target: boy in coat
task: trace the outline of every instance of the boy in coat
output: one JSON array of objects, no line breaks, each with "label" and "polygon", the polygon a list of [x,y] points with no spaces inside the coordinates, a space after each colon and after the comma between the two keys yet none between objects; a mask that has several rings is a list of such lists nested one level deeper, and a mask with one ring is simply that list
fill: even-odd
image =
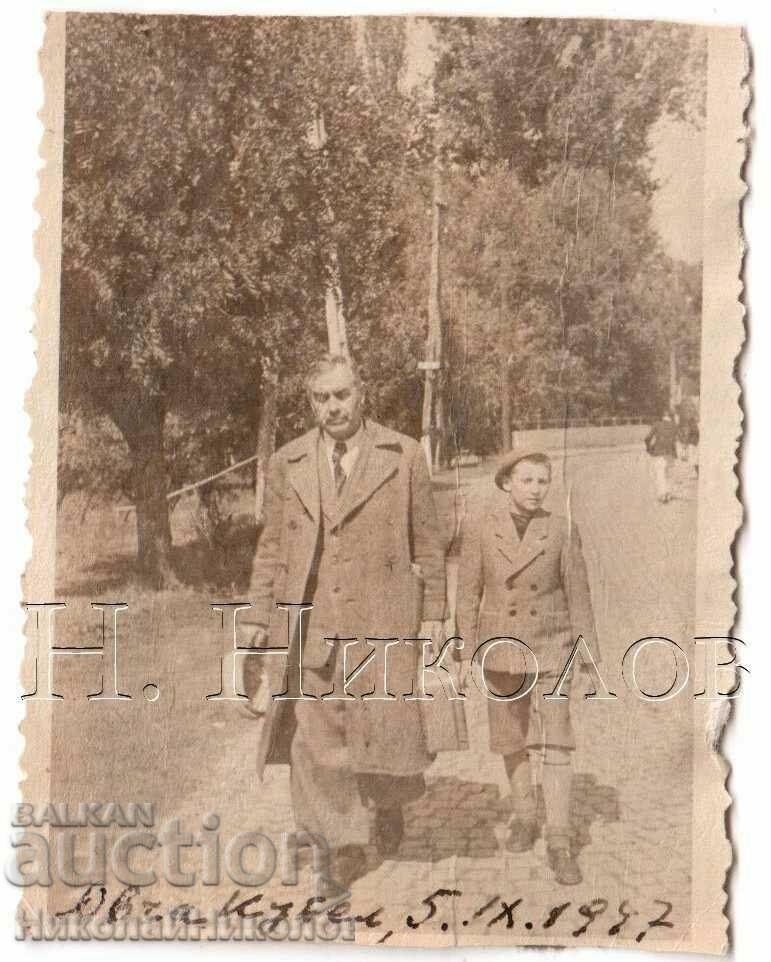
[{"label": "boy in coat", "polygon": [[544,700],[543,695],[553,690],[578,635],[582,635],[597,662],[594,621],[586,569],[577,527],[567,519],[542,508],[551,483],[551,464],[547,455],[536,451],[509,454],[494,478],[501,493],[464,521],[458,580],[457,623],[464,644],[460,657],[468,660],[486,640],[503,637],[519,639],[531,649],[537,659],[538,673],[534,687],[521,651],[511,644],[492,644],[484,662],[484,678],[489,691],[502,697],[522,692],[522,696],[508,700],[488,700],[491,751],[502,755],[511,788],[512,815],[506,847],[518,853],[531,849],[539,833],[529,751],[538,749],[544,756],[542,783],[546,821],[545,832],[549,862],[561,884],[578,884],[582,876],[572,851],[569,820],[574,742],[568,699]]}]

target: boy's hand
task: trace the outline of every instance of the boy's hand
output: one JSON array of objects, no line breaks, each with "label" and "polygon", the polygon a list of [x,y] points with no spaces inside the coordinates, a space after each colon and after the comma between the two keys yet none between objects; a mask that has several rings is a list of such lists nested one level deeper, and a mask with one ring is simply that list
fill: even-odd
[{"label": "boy's hand", "polygon": [[472,660],[464,660],[457,663],[456,685],[458,692],[468,695],[473,685],[472,664]]}]

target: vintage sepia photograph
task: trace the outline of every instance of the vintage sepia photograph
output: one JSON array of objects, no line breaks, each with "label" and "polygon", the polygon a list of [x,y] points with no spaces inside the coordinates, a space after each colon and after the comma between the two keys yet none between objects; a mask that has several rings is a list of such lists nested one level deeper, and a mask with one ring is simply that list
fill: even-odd
[{"label": "vintage sepia photograph", "polygon": [[135,926],[141,937],[296,939],[399,945],[612,945],[650,950],[726,951],[727,792],[716,740],[739,685],[730,548],[741,517],[733,467],[742,428],[732,367],[743,335],[737,289],[746,50],[739,30],[655,21],[473,17],[264,17],[71,13],[50,16],[43,55],[49,142],[43,192],[53,206],[38,241],[47,284],[39,313],[40,370],[30,398],[36,445],[29,503],[34,546],[26,583],[25,777],[14,830],[35,833],[19,875],[21,937],[86,925]]}]

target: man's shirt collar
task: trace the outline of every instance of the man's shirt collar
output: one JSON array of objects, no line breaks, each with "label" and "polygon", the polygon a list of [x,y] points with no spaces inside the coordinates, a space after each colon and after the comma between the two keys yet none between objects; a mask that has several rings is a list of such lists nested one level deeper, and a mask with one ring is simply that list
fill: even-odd
[{"label": "man's shirt collar", "polygon": [[[363,420],[355,433],[345,440],[346,450],[349,452],[358,448],[362,443],[365,430],[365,423]],[[321,436],[328,454],[331,454],[337,441],[321,428]]]}]

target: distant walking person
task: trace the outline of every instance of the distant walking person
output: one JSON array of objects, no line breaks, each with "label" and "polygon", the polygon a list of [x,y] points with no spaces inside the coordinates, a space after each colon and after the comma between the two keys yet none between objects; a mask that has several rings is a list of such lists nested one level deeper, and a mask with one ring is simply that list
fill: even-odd
[{"label": "distant walking person", "polygon": [[686,397],[680,404],[678,412],[678,438],[683,449],[683,458],[692,469],[694,477],[698,477],[698,453],[699,433],[698,410],[692,399]]},{"label": "distant walking person", "polygon": [[659,421],[653,424],[645,439],[646,450],[653,460],[653,468],[657,497],[660,503],[666,503],[673,497],[670,489],[672,468],[676,457],[677,428],[668,409]]}]

